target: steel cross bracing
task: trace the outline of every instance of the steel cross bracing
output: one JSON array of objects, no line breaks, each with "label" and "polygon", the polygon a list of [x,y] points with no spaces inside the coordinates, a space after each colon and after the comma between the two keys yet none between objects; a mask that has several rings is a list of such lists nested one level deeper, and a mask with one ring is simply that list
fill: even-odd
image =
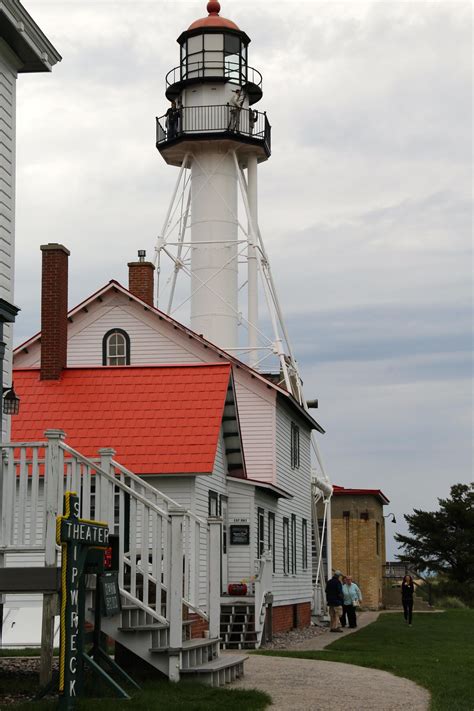
[{"label": "steel cross bracing", "polygon": [[[167,291],[166,313],[174,314],[192,299],[194,293],[205,288],[218,300],[225,303],[237,315],[239,324],[253,328],[260,338],[261,345],[256,348],[244,347],[226,349],[239,357],[257,350],[259,356],[254,359],[253,367],[259,368],[271,355],[277,356],[284,386],[307,411],[307,406],[303,393],[297,363],[293,351],[259,225],[255,224],[250,208],[247,182],[235,150],[230,150],[235,166],[241,197],[247,220],[246,228],[214,183],[212,187],[218,199],[222,200],[238,226],[243,238],[232,243],[237,245],[237,251],[211,278],[228,266],[234,260],[246,263],[251,249],[255,258],[272,327],[272,338],[268,337],[255,323],[251,323],[210,286],[209,279],[203,282],[195,275],[198,287],[175,306],[177,281],[180,272],[191,278],[190,260],[191,240],[186,237],[192,207],[191,194],[191,180],[186,171],[194,160],[199,166],[206,178],[195,193],[195,197],[206,188],[228,154],[224,153],[212,172],[206,171],[195,154],[185,154],[168,208],[161,232],[157,239],[153,261],[157,270],[156,305],[159,309]],[[313,524],[318,555],[317,584],[325,578],[321,554],[326,530],[330,536],[327,511],[332,492],[330,480],[325,470],[314,433],[312,433],[311,443],[313,452],[319,467],[319,473],[313,480]],[[316,513],[316,502],[318,498],[324,500],[324,517],[321,541]],[[174,266],[166,282],[162,284],[162,255],[169,258]],[[224,240],[212,242],[221,245],[230,243]],[[239,292],[248,284],[246,280],[240,287]]]},{"label": "steel cross bracing", "polygon": [[[235,259],[246,261],[249,245],[253,245],[273,331],[273,340],[260,330],[257,325],[248,321],[241,312],[226,304],[237,315],[239,323],[252,328],[258,333],[261,343],[256,349],[259,355],[255,363],[258,367],[269,357],[276,354],[285,387],[293,394],[300,404],[304,403],[297,364],[292,351],[272,275],[269,262],[258,225],[254,225],[250,214],[246,182],[238,162],[235,151],[231,151],[236,165],[237,175],[243,203],[248,221],[248,229],[243,225],[214,184],[213,186],[218,198],[222,200],[235,220],[243,236],[237,243],[238,251],[213,276],[217,274]],[[190,277],[190,256],[191,242],[186,238],[191,208],[190,176],[186,176],[186,169],[189,165],[190,157],[188,153],[183,160],[161,232],[155,245],[154,263],[157,269],[156,304],[159,308],[166,292],[169,290],[166,309],[169,314],[174,313],[191,300],[196,291],[205,288],[217,299],[226,303],[222,296],[213,290],[208,281],[203,281],[196,277],[198,284],[197,289],[177,305],[174,305],[178,276],[181,271]],[[173,262],[173,269],[165,284],[162,284],[162,255],[166,256]],[[217,164],[212,172],[208,173],[200,166],[206,177],[195,196],[205,189],[221,164]],[[252,349],[242,347],[231,350],[237,355],[248,353]],[[193,155],[192,160],[199,164],[198,156]],[[213,244],[227,244],[217,241]],[[221,161],[226,157],[224,153]]]}]

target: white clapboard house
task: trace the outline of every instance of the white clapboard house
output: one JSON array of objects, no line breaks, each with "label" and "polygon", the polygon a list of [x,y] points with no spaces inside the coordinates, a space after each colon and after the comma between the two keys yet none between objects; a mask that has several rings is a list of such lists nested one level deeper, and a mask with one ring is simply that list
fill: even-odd
[{"label": "white clapboard house", "polygon": [[[65,487],[77,489],[82,497],[83,516],[106,519],[120,536],[120,582],[125,604],[121,619],[111,621],[107,631],[122,645],[172,677],[170,654],[159,655],[170,645],[173,626],[172,581],[184,591],[182,603],[173,612],[192,652],[182,650],[177,672],[200,674],[214,682],[231,679],[241,670],[242,656],[219,658],[219,636],[223,647],[243,649],[260,645],[264,634],[310,624],[312,595],[310,434],[313,429],[324,431],[287,391],[152,306],[154,265],[143,261],[129,263],[129,290],[113,280],[69,312],[67,308],[67,250],[59,244],[43,245],[42,330],[14,351],[15,388],[21,399],[20,415],[13,418],[9,465],[12,478],[7,496],[12,499],[9,540],[43,562],[42,535],[48,519],[48,496],[57,503]],[[51,447],[59,458],[58,480],[51,495],[43,487],[45,469],[52,464]],[[177,515],[181,522],[181,539],[174,550],[173,531]],[[247,593],[235,596],[230,584],[245,584]],[[203,662],[203,654],[211,657],[211,671]]]}]

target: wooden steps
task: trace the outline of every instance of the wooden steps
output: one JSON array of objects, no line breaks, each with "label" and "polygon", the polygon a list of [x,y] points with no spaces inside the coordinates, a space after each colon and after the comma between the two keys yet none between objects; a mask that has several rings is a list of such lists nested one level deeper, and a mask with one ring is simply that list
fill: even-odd
[{"label": "wooden steps", "polygon": [[[220,686],[235,680],[243,675],[243,665],[246,657],[242,655],[220,655],[221,638],[200,638],[190,639],[192,624],[197,620],[182,620],[182,642],[178,648],[171,648],[170,643],[169,626],[156,620],[148,613],[128,603],[122,607],[121,615],[114,618],[102,618],[103,631],[122,646],[171,679],[185,676],[212,686]],[[93,617],[93,608],[89,605],[87,613]]]},{"label": "wooden steps", "polygon": [[223,649],[256,649],[257,637],[255,629],[255,607],[253,603],[243,602],[241,603],[221,604],[220,634],[222,641],[221,645]]},{"label": "wooden steps", "polygon": [[244,663],[249,657],[245,655],[237,655],[225,654],[213,660],[195,667],[184,668],[181,673],[187,677],[211,686],[221,686],[230,683],[243,676],[244,670]]}]

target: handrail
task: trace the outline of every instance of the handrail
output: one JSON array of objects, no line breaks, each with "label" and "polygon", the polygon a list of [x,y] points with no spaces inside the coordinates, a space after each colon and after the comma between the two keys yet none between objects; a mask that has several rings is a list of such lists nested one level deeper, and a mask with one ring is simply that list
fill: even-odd
[{"label": "handrail", "polygon": [[172,116],[163,115],[157,118],[157,128],[156,145],[158,146],[189,134],[224,134],[234,137],[244,137],[253,141],[262,142],[269,156],[271,149],[271,126],[265,112],[260,112],[251,108],[243,108],[239,109],[228,104],[218,105],[190,106],[180,106]]},{"label": "handrail", "polygon": [[[266,598],[268,594],[272,592],[273,557],[274,553],[268,551],[263,553],[261,557],[258,561],[259,569],[255,579],[255,609],[254,618],[255,630],[257,638],[256,643],[257,648],[261,647],[262,638],[265,622],[266,607],[267,605]],[[263,614],[263,622],[261,619]]]},{"label": "handrail", "polygon": [[[139,479],[139,484],[146,490],[162,499],[172,506],[179,507],[180,504],[160,491],[152,486],[122,465],[116,461],[112,459],[111,464],[119,471],[127,476]],[[198,516],[186,508],[186,515],[202,525],[208,525],[206,520]]]},{"label": "handrail", "polygon": [[[209,78],[223,78],[231,83],[242,85],[252,83],[261,89],[263,82],[262,74],[256,69],[245,64],[241,65],[235,62],[229,62],[224,59],[222,61],[218,60],[214,60],[198,61],[187,64],[182,64],[170,70],[166,76],[166,86],[169,87],[173,85],[190,79]],[[215,71],[215,74],[210,74],[211,71]]]},{"label": "handrail", "polygon": [[[105,477],[105,478],[116,486],[135,498],[145,505],[153,509],[164,518],[169,521],[168,513],[124,483],[122,481],[103,469],[98,465],[63,442],[60,443],[60,448],[72,455],[84,464],[88,466],[93,465],[95,472]],[[130,473],[132,477],[139,479],[141,486],[142,482],[137,475]],[[154,489],[155,493],[161,493],[155,490]]]}]

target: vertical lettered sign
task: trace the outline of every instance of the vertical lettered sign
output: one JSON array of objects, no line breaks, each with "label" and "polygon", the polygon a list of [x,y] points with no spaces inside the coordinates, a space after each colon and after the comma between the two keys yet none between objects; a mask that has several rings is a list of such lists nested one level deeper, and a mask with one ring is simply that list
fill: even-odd
[{"label": "vertical lettered sign", "polygon": [[75,709],[75,699],[82,691],[82,668],[83,656],[81,628],[85,621],[81,619],[80,601],[84,588],[84,565],[89,547],[106,549],[109,535],[107,524],[79,519],[80,507],[78,495],[73,492],[65,492],[64,515],[57,518],[57,527],[56,538],[62,549],[60,631],[60,667],[59,688],[62,709]]}]

